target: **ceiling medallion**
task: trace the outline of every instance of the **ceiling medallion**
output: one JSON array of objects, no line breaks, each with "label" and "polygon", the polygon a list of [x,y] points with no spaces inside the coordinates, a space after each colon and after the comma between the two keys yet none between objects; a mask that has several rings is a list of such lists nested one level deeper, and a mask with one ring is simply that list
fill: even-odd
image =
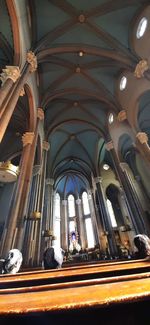
[{"label": "ceiling medallion", "polygon": [[76,71],[75,69],[76,73],[80,73],[81,71],[80,67],[78,67],[80,66],[76,67]]},{"label": "ceiling medallion", "polygon": [[84,23],[85,21],[85,16],[82,14],[80,14],[78,18],[78,19],[80,23]]},{"label": "ceiling medallion", "polygon": [[84,54],[83,51],[79,51],[78,55],[81,57],[83,57]]},{"label": "ceiling medallion", "polygon": [[71,135],[70,136],[70,140],[74,140],[75,139],[75,135],[73,134]]},{"label": "ceiling medallion", "polygon": [[75,107],[79,106],[78,105],[78,102],[74,102],[73,105]]},{"label": "ceiling medallion", "polygon": [[0,162],[0,182],[8,183],[16,181],[19,173],[19,167],[16,166],[11,163],[11,161],[8,161],[4,162]]},{"label": "ceiling medallion", "polygon": [[103,169],[107,171],[110,167],[109,166],[108,164],[104,164],[103,167]]}]

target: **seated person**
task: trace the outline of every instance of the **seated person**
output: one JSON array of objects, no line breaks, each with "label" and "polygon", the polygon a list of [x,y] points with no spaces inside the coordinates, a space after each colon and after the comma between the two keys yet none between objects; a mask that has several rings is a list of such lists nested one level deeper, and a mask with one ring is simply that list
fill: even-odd
[{"label": "seated person", "polygon": [[65,253],[63,249],[59,247],[55,246],[51,246],[46,249],[43,255],[43,259],[44,269],[52,269],[61,268],[62,266],[64,254]]},{"label": "seated person", "polygon": [[5,259],[0,259],[0,262],[2,262],[2,268],[1,273],[4,274],[15,274],[19,271],[22,264],[23,259],[22,254],[18,249],[11,249],[8,253]]},{"label": "seated person", "polygon": [[134,237],[134,243],[136,247],[138,250],[135,254],[135,258],[139,258],[142,259],[148,257],[150,257],[150,240],[148,236],[144,234],[139,234]]}]

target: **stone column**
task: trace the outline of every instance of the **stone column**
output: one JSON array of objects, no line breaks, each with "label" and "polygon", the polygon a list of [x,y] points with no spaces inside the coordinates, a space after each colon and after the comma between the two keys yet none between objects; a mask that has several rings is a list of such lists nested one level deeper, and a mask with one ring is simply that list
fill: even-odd
[{"label": "stone column", "polygon": [[29,51],[27,54],[27,61],[24,67],[18,82],[17,83],[15,88],[11,96],[6,98],[5,102],[5,104],[3,100],[3,105],[2,105],[0,110],[1,110],[0,129],[0,142],[1,142],[6,130],[17,103],[19,97],[23,87],[28,77],[29,73],[34,72],[37,68],[37,61],[35,56],[33,52]]},{"label": "stone column", "polygon": [[66,251],[68,251],[68,221],[67,204],[67,200],[65,199],[61,201],[61,242],[62,248]]},{"label": "stone column", "polygon": [[[39,127],[39,125],[44,118],[44,113],[42,109],[38,107],[37,112],[37,121],[35,133],[34,140],[30,149],[30,155],[28,161],[26,162],[27,168],[24,183],[19,210],[17,224],[18,232],[17,230],[17,235],[15,243],[17,247],[21,249],[24,238],[24,229],[25,231],[24,217],[27,213],[27,207],[29,192],[31,186],[33,167],[37,143]],[[24,145],[26,145],[26,138],[25,140],[23,135],[23,137]]]},{"label": "stone column", "polygon": [[19,176],[16,187],[16,190],[11,202],[10,209],[7,222],[5,226],[5,236],[3,237],[2,244],[2,253],[4,257],[10,249],[14,247],[16,237],[17,229],[16,230],[17,225],[17,221],[19,210],[21,200],[24,187],[24,184],[27,170],[28,164],[27,164],[31,156],[31,148],[33,141],[34,137],[34,133],[32,132],[26,132],[23,137],[23,150],[19,168],[20,170]]},{"label": "stone column", "polygon": [[98,198],[99,202],[99,207],[102,220],[102,222],[104,230],[104,235],[108,236],[107,237],[109,247],[110,255],[113,256],[118,255],[118,253],[116,244],[113,230],[108,210],[105,196],[102,185],[102,178],[100,177],[96,177],[95,180],[96,185],[97,189]]},{"label": "stone column", "polygon": [[43,228],[44,220],[43,212],[44,204],[45,188],[46,174],[47,156],[48,151],[50,147],[49,143],[45,141],[43,141],[43,156],[42,161],[41,178],[39,193],[39,196],[38,209],[41,213],[41,217],[38,237],[37,254],[37,264],[40,264],[42,261],[43,254],[44,250],[44,246],[42,234],[42,230],[46,230]]},{"label": "stone column", "polygon": [[52,209],[53,201],[52,203],[53,195],[53,190],[54,180],[51,178],[47,178],[46,181],[45,198],[45,216],[43,222],[43,230],[47,230],[51,229],[52,231],[53,227],[53,218]]},{"label": "stone column", "polygon": [[144,222],[143,217],[140,213],[139,209],[137,205],[137,201],[135,197],[134,193],[131,187],[131,185],[124,169],[121,165],[114,149],[113,142],[111,141],[106,144],[107,151],[108,150],[109,150],[111,155],[114,168],[116,175],[121,185],[124,190],[124,194],[126,199],[126,203],[128,208],[129,216],[132,222],[134,229],[137,234],[140,233],[145,233],[146,235],[147,231]]},{"label": "stone column", "polygon": [[79,221],[79,236],[81,244],[81,248],[84,250],[87,246],[86,234],[85,225],[85,220],[83,218],[82,204],[81,199],[78,198],[76,201],[76,205],[77,217]]}]

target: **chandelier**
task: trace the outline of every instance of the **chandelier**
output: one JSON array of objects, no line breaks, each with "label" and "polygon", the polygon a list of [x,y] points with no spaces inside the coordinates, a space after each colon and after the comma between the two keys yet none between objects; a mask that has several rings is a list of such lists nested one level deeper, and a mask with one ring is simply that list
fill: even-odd
[{"label": "chandelier", "polygon": [[7,161],[5,162],[0,162],[0,182],[6,183],[15,182],[17,179],[19,172],[19,167],[16,166],[11,163],[11,161]]}]

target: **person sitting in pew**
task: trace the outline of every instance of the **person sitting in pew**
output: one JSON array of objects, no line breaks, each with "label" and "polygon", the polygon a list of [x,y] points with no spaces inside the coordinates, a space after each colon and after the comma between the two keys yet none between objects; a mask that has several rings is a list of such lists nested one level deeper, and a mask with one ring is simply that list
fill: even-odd
[{"label": "person sitting in pew", "polygon": [[144,234],[139,234],[134,237],[134,244],[138,250],[138,251],[135,252],[135,258],[139,258],[141,259],[146,258],[150,258],[150,240],[148,236]]},{"label": "person sitting in pew", "polygon": [[5,274],[15,274],[19,271],[22,264],[23,258],[22,253],[17,249],[11,249],[8,253],[5,259],[0,259],[1,264],[2,262],[0,273]]},{"label": "person sitting in pew", "polygon": [[46,249],[43,255],[43,263],[44,269],[52,269],[61,268],[62,266],[64,256],[65,252],[62,248],[55,246],[51,246]]}]

